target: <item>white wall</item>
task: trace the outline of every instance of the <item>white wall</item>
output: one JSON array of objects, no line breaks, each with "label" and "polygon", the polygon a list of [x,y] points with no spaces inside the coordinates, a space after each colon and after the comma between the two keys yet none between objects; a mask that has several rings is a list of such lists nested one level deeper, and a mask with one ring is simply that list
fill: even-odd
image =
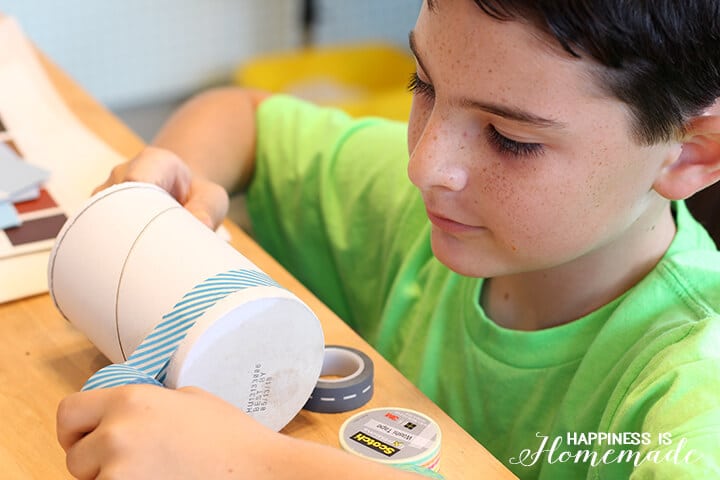
[{"label": "white wall", "polygon": [[51,58],[102,102],[112,108],[129,106],[178,98],[205,86],[227,79],[233,68],[246,58],[263,52],[296,46],[300,37],[298,21],[299,3],[290,0],[4,0],[0,8],[5,14],[16,16],[27,35]]},{"label": "white wall", "polygon": [[[262,53],[298,47],[302,38],[300,24],[301,0],[0,0],[0,12],[17,17],[27,35],[52,59],[101,102],[116,112],[145,139],[149,139],[177,101],[208,86],[229,81],[234,69],[246,60]],[[407,46],[407,34],[413,25],[422,0],[317,0],[317,20],[313,37],[318,44],[352,42],[370,39],[387,41],[402,46]]]},{"label": "white wall", "polygon": [[413,26],[423,0],[316,0],[318,12],[318,22],[315,32],[315,39],[317,43],[323,44],[328,43],[357,41],[372,38],[381,39],[403,47],[407,47],[408,41],[408,33]]}]

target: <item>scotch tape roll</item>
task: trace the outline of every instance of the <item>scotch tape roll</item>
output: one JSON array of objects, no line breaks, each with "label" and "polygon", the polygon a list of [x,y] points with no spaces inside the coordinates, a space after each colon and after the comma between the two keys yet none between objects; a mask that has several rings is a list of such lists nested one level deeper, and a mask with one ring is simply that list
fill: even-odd
[{"label": "scotch tape roll", "polygon": [[[319,379],[308,400],[303,408],[310,411],[325,413],[337,413],[356,409],[364,405],[371,399],[373,392],[374,370],[372,360],[364,353],[356,349],[344,346],[328,345],[325,349],[324,359]],[[323,378],[332,376],[338,378]]]},{"label": "scotch tape roll", "polygon": [[409,409],[397,407],[386,407],[362,411],[348,418],[341,427],[339,433],[339,440],[343,449],[350,453],[385,464],[402,467],[409,465],[438,469],[441,441],[441,432],[437,423],[429,417],[419,412]]},{"label": "scotch tape roll", "polygon": [[129,383],[151,383],[170,387],[197,386],[217,395],[245,411],[268,427],[279,430],[303,407],[319,376],[324,356],[324,340],[319,320],[302,301],[279,285],[245,257],[196,219],[163,190],[148,184],[125,182],[93,196],[82,209],[67,222],[51,253],[48,269],[50,292],[57,307],[67,319],[87,336],[113,363],[91,377],[83,389],[102,388]]}]

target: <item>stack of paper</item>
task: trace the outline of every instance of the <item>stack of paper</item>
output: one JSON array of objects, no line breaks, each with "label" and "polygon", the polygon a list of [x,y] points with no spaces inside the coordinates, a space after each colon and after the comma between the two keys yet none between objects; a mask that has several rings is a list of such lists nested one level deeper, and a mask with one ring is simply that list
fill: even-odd
[{"label": "stack of paper", "polygon": [[[5,130],[0,133],[0,263],[5,259],[26,257],[36,252],[47,251],[66,219],[65,213],[48,189],[52,181],[49,169],[40,167],[29,161],[17,146],[14,132]],[[14,275],[9,278],[15,286],[21,276]],[[1,300],[8,290],[4,288],[0,293]],[[0,129],[5,127],[0,119]],[[0,271],[4,271],[2,267],[7,265],[1,264]],[[7,273],[14,274],[14,268]],[[28,273],[24,271],[23,278]]]},{"label": "stack of paper", "polygon": [[[49,171],[35,166],[23,160],[13,148],[10,142],[0,142],[0,171],[2,175],[0,179],[0,229],[20,226],[22,223],[14,204],[37,199],[40,195],[41,185],[49,178]],[[0,121],[0,130],[5,128]]]},{"label": "stack of paper", "polygon": [[0,303],[47,291],[47,265],[49,253],[57,235],[67,219],[66,213],[78,209],[87,199],[95,186],[103,182],[112,167],[124,159],[106,145],[72,114],[49,80],[32,47],[23,34],[16,21],[7,17],[0,17],[0,95],[0,181],[0,218],[4,219],[5,226],[0,227]]}]

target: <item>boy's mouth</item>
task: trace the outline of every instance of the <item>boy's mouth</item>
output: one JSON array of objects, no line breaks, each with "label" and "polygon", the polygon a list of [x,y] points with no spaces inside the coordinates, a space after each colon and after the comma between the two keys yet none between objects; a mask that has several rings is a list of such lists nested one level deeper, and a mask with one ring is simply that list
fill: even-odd
[{"label": "boy's mouth", "polygon": [[426,209],[427,216],[432,224],[438,228],[448,233],[452,233],[456,234],[472,232],[484,229],[484,227],[475,226],[462,223],[451,219],[443,215],[444,214],[434,212],[428,209]]}]

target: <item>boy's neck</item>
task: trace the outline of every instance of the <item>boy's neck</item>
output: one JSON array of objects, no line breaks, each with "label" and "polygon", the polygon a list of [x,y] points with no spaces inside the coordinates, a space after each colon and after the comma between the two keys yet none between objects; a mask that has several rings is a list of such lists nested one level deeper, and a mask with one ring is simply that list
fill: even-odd
[{"label": "boy's neck", "polygon": [[480,301],[489,318],[499,325],[510,329],[533,331],[565,324],[581,318],[617,298],[645,277],[656,265],[667,250],[676,232],[676,226],[668,204],[654,223],[654,228],[650,229],[639,222],[617,240],[591,253],[566,264],[550,269],[492,278],[485,282]]}]

